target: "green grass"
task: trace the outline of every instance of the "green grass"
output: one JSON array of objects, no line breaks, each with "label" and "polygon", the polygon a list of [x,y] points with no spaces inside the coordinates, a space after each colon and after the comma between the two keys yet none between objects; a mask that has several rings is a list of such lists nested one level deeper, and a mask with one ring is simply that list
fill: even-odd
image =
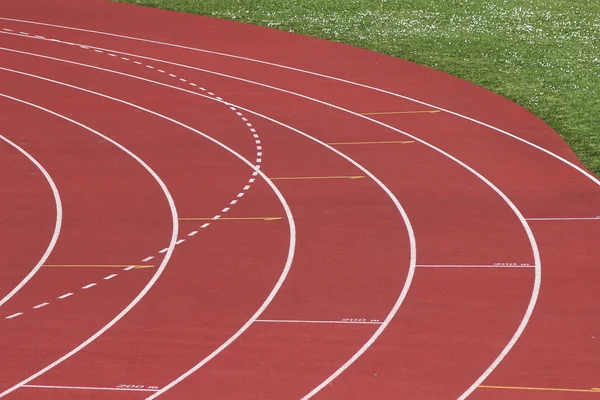
[{"label": "green grass", "polygon": [[346,43],[406,59],[444,71],[483,86],[512,100],[533,112],[558,131],[591,171],[600,176],[600,1],[596,0],[436,0],[139,0],[121,0],[127,2],[246,22]]}]

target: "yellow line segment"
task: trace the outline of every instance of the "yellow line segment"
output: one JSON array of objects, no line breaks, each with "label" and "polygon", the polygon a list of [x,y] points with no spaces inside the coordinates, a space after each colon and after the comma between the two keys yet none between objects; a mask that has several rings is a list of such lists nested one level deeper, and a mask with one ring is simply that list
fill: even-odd
[{"label": "yellow line segment", "polygon": [[442,111],[438,110],[421,110],[419,111],[407,111],[387,112],[379,112],[361,113],[361,115],[384,115],[403,114],[410,114],[431,113],[438,113]]},{"label": "yellow line segment", "polygon": [[374,141],[370,142],[344,142],[328,143],[326,144],[333,145],[358,145],[379,144],[406,144],[413,143],[416,141]]},{"label": "yellow line segment", "polygon": [[[281,217],[246,217],[244,218],[219,218],[218,220],[214,220],[215,221],[219,221],[223,220],[230,221],[236,221],[241,220],[239,221],[252,220],[258,220],[269,221],[280,220],[283,218]],[[187,217],[185,218],[179,218],[180,221],[213,221],[213,219],[214,218],[196,217]]]},{"label": "yellow line segment", "polygon": [[500,389],[519,390],[542,391],[572,392],[593,393],[600,393],[600,388],[582,389],[557,388],[550,388],[528,387],[524,387],[502,386],[496,386],[480,385],[479,388],[492,389]]},{"label": "yellow line segment", "polygon": [[43,267],[56,268],[124,268],[129,267],[133,265],[135,269],[154,268],[154,265],[135,265],[131,264],[123,265],[108,264],[110,265],[100,264],[64,264],[58,265],[52,264],[54,265],[43,265]]},{"label": "yellow line segment", "polygon": [[305,176],[303,177],[287,177],[269,178],[272,180],[306,180],[327,179],[361,179],[366,177],[364,176]]}]

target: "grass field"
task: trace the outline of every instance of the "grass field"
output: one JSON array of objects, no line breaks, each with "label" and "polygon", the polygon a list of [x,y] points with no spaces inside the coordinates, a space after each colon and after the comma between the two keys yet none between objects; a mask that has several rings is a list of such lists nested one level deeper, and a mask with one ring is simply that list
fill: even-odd
[{"label": "grass field", "polygon": [[346,43],[406,59],[444,71],[485,87],[510,99],[532,111],[561,134],[589,169],[600,177],[600,0],[538,0],[534,1],[522,0],[349,0],[120,0],[126,2],[194,13],[256,24]]}]

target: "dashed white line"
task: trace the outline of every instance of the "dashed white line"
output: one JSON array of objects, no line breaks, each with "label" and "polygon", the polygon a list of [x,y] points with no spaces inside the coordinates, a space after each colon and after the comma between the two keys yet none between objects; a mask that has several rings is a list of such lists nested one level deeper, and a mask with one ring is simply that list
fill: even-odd
[{"label": "dashed white line", "polygon": [[160,254],[167,252],[168,250],[168,248],[164,248],[160,250],[159,253],[162,253]]},{"label": "dashed white line", "polygon": [[226,207],[220,211],[223,213],[225,213],[229,211],[231,209],[228,207]]},{"label": "dashed white line", "polygon": [[74,294],[70,292],[68,293],[67,293],[57,297],[59,299],[64,299],[69,297],[73,295]]},{"label": "dashed white line", "polygon": [[182,243],[185,242],[185,239],[180,239],[175,242],[177,245]]},{"label": "dashed white line", "polygon": [[204,223],[201,227],[201,229],[204,229],[208,227],[209,225],[210,227],[210,223]]},{"label": "dashed white line", "polygon": [[82,289],[88,289],[93,287],[96,286],[96,283],[90,283],[90,284],[83,286]]},{"label": "dashed white line", "polygon": [[19,316],[23,314],[22,312],[18,312],[18,313],[13,314],[6,317],[4,318],[7,319],[12,319]]},{"label": "dashed white line", "polygon": [[44,302],[32,307],[34,309],[38,309],[46,306],[50,304],[48,302]]},{"label": "dashed white line", "polygon": [[103,278],[105,280],[109,280],[117,276],[117,274],[111,274]]},{"label": "dashed white line", "polygon": [[129,266],[123,269],[125,271],[129,271],[135,268],[135,266],[131,265],[133,266]]},{"label": "dashed white line", "polygon": [[189,233],[188,236],[193,236],[197,234],[199,232],[197,231],[193,231]]},{"label": "dashed white line", "polygon": [[142,262],[146,262],[154,258],[154,256],[149,256],[143,259],[142,258]]}]

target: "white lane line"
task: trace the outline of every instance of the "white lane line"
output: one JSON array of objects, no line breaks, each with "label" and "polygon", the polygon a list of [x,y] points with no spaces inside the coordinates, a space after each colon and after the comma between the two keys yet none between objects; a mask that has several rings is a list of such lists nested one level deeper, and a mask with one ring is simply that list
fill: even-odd
[{"label": "white lane line", "polygon": [[23,314],[22,312],[18,312],[18,313],[13,314],[6,317],[4,318],[7,319],[12,319],[19,316]]},{"label": "white lane line", "polygon": [[96,283],[90,283],[90,284],[83,286],[82,289],[88,289],[93,287],[96,286]]},{"label": "white lane line", "polygon": [[[252,62],[284,69],[336,81],[355,86],[383,93],[442,111],[493,130],[507,136],[533,147],[553,157],[575,169],[598,185],[600,185],[600,180],[593,175],[582,168],[550,151],[509,132],[492,125],[468,116],[407,96],[380,88],[333,76],[275,63],[226,53],[197,48],[165,42],[123,35],[100,31],[86,29],[63,25],[51,24],[34,21],[2,17],[0,19],[3,20],[35,25],[45,26],[115,37],[136,41],[156,44],[199,52]],[[158,59],[140,56],[139,57],[168,64],[181,66],[185,68],[197,69],[197,68]],[[121,52],[123,55],[128,53]]]},{"label": "white lane line", "polygon": [[143,259],[142,258],[142,262],[146,262],[154,258],[154,256],[149,256]]},{"label": "white lane line", "polygon": [[131,265],[133,266],[129,266],[123,269],[125,271],[129,271],[136,268],[134,267],[136,266]]},{"label": "white lane line", "polygon": [[111,274],[103,278],[105,280],[109,280],[119,275],[116,274]]},{"label": "white lane line", "polygon": [[269,323],[295,323],[318,324],[361,324],[376,325],[380,325],[383,323],[380,321],[354,321],[332,320],[256,320],[256,322]]},{"label": "white lane line", "polygon": [[208,227],[209,225],[210,227],[210,223],[204,223],[201,227],[201,229],[204,229]]},{"label": "white lane line", "polygon": [[455,268],[494,268],[498,269],[507,268],[534,268],[534,265],[492,265],[494,264],[486,265],[467,265],[469,264],[462,265],[456,264],[458,265],[449,265],[451,264],[446,265],[442,264],[438,265],[433,265],[426,264],[422,265],[416,265],[416,267],[421,268],[450,268],[448,269]]},{"label": "white lane line", "polygon": [[[280,289],[287,277],[291,268],[296,246],[296,231],[294,219],[286,200],[275,184],[254,164],[234,150],[210,136],[179,121],[132,103],[94,91],[44,77],[16,70],[0,67],[1,70],[57,84],[114,101],[131,107],[166,120],[193,132],[201,136],[232,154],[254,171],[266,182],[275,194],[282,205],[288,221],[290,239],[287,257],[284,267],[276,283],[263,303],[251,318],[230,338],[205,358],[205,362],[213,358],[227,347],[247,330],[250,326],[264,311],[272,301]],[[163,260],[157,272],[141,293],[132,302],[129,306],[103,328],[83,343],[69,353],[40,371],[10,388],[0,394],[0,398],[10,393],[35,379],[78,352],[100,336],[126,314],[141,300],[154,284],[164,269],[174,249],[178,234],[177,213],[169,193],[170,204],[174,220],[174,228],[169,251]],[[160,180],[162,188],[168,193],[164,184]],[[103,136],[112,143],[112,139]],[[190,92],[199,95],[195,92]]]},{"label": "white lane line", "polygon": [[38,309],[46,306],[50,304],[48,302],[44,302],[32,307],[34,309]]},{"label": "white lane line", "polygon": [[0,307],[9,300],[30,281],[41,268],[52,252],[58,239],[62,225],[63,215],[62,205],[58,189],[52,178],[43,166],[32,156],[19,146],[0,134],[0,139],[4,141],[20,152],[32,162],[44,176],[50,187],[54,198],[56,214],[55,224],[52,236],[48,245],[45,251],[40,259],[30,272],[7,294],[0,300]]},{"label": "white lane line", "polygon": [[527,218],[528,221],[570,221],[591,220],[596,220],[600,221],[600,216],[596,216],[598,217],[558,217],[536,218]]},{"label": "white lane line", "polygon": [[58,299],[64,299],[69,297],[73,295],[74,294],[70,292],[65,294],[64,294],[60,296],[58,296]]},{"label": "white lane line", "polygon": [[160,254],[161,252],[161,254],[166,252],[167,250],[168,252],[168,248],[165,248],[159,251]]},{"label": "white lane line", "polygon": [[[162,60],[163,62],[209,73],[253,84],[296,96],[337,109],[341,111],[369,121],[412,138],[417,141],[436,151],[457,163],[472,173],[494,190],[509,206],[518,218],[522,225],[530,242],[535,263],[535,277],[531,297],[523,318],[515,333],[498,357],[482,375],[465,393],[467,397],[491,373],[510,351],[523,332],[530,319],[536,304],[541,284],[541,262],[536,242],[530,227],[518,209],[507,196],[488,180],[476,171],[455,157],[427,142],[385,123],[329,103],[303,95],[268,85],[203,69],[183,65]],[[382,331],[378,330],[368,342],[352,358],[325,381],[307,395],[306,399],[310,398],[328,384],[346,369],[371,346],[374,341],[379,337]],[[158,82],[135,76],[88,65],[36,54],[22,52],[3,48],[4,50],[16,52],[78,65],[86,66],[90,68],[102,70],[150,82],[201,96],[201,94]],[[308,137],[306,134],[288,125],[243,107],[236,106],[240,109],[292,130]],[[396,303],[389,314],[393,317],[397,313]],[[412,273],[407,276],[408,281],[412,281],[412,274],[414,274],[414,264],[411,265]],[[406,295],[404,289],[399,298],[401,305]],[[383,328],[387,326],[384,321]],[[259,170],[257,165],[254,169]],[[326,143],[320,142],[329,147]],[[157,61],[161,60],[151,59]]]},{"label": "white lane line", "polygon": [[[158,184],[162,190],[169,205],[172,219],[172,234],[169,247],[170,249],[164,257],[159,267],[148,283],[132,301],[116,316],[103,327],[82,343],[69,352],[47,366],[18,383],[0,393],[0,399],[32,381],[61,363],[73,356],[94,341],[108,330],[128,313],[151,289],[162,274],[173,253],[178,235],[178,216],[174,201],[168,189],[162,180],[143,160],[119,143],[97,131],[79,122],[40,106],[5,94],[0,93],[0,96],[35,108],[48,113],[80,127],[98,136],[111,143],[127,154],[140,164],[154,179]],[[0,69],[17,74],[24,75],[34,78],[45,80],[48,79],[18,71],[10,70],[0,67]]]},{"label": "white lane line", "polygon": [[182,243],[185,242],[185,239],[179,239],[176,243],[177,245]]},{"label": "white lane line", "polygon": [[39,385],[23,385],[22,388],[31,388],[52,389],[75,390],[90,390],[113,391],[121,391],[144,392],[156,392],[158,389],[134,388],[119,388],[97,387],[70,386],[61,386]]},{"label": "white lane line", "polygon": [[189,233],[188,236],[193,236],[197,234],[199,232],[197,231],[193,231]]}]

